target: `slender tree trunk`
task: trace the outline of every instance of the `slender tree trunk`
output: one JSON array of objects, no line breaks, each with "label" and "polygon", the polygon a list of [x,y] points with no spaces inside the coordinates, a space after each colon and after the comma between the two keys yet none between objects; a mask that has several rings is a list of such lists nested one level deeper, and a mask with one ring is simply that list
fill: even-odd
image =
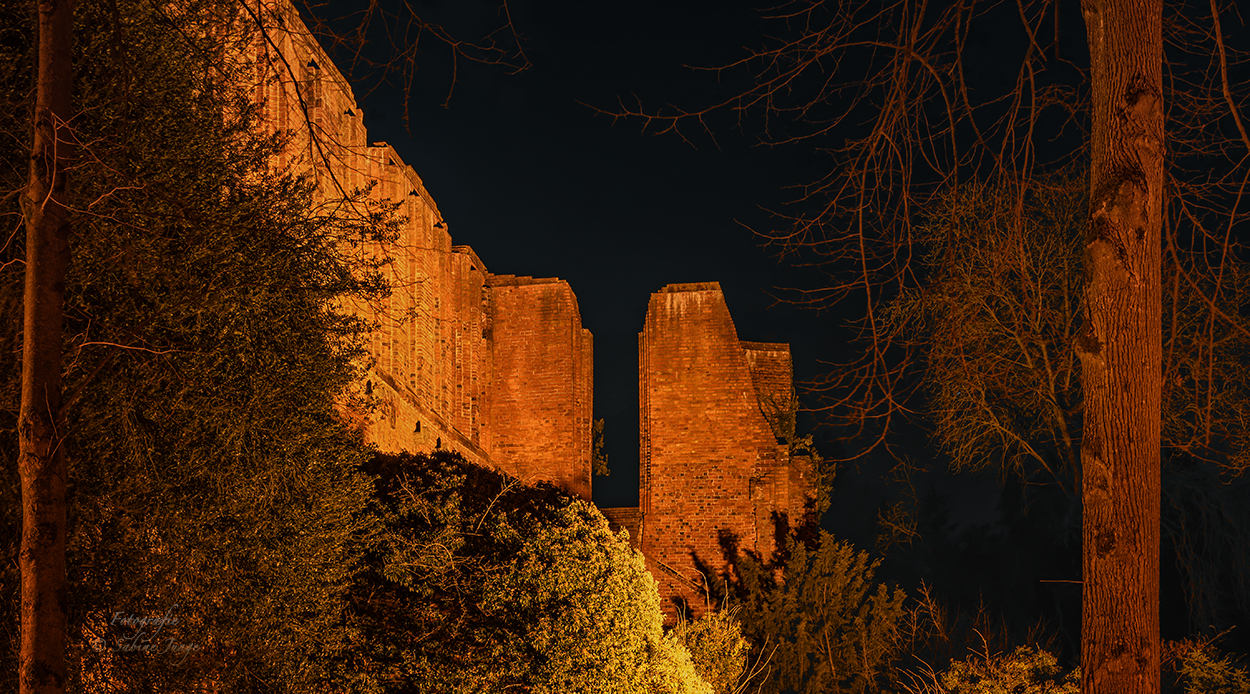
[{"label": "slender tree trunk", "polygon": [[1078,340],[1084,398],[1084,435],[1081,449],[1083,514],[1082,689],[1085,694],[1158,694],[1160,687],[1159,595],[1161,382],[1161,240],[1164,173],[1164,114],[1162,94],[1162,0],[1082,0],[1091,58],[1091,213],[1085,268],[1086,323]]},{"label": "slender tree trunk", "polygon": [[62,318],[70,229],[65,169],[73,148],[66,123],[71,109],[72,85],[71,59],[73,0],[39,0],[38,79],[29,180],[21,202],[27,230],[22,363],[22,393],[18,428],[20,450],[19,465],[23,510],[23,527],[19,562],[21,574],[21,636],[19,660],[19,681],[22,694],[64,692],[66,671],[64,653],[67,602],[65,578],[66,490],[67,473],[62,441],[64,434],[61,418]]}]

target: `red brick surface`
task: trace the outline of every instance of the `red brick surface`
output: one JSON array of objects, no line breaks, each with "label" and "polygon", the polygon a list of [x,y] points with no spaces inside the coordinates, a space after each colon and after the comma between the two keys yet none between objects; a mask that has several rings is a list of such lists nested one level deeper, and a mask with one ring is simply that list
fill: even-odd
[{"label": "red brick surface", "polygon": [[740,342],[718,283],[670,285],[652,295],[639,343],[641,548],[656,567],[666,614],[672,619],[678,601],[686,601],[695,615],[702,611],[705,570],[724,572],[734,547],[769,554],[773,548],[773,512],[790,509],[792,497],[805,495],[806,489],[791,487],[787,446],[779,443],[761,408],[760,394],[789,396],[792,389],[788,346]]},{"label": "red brick surface", "polygon": [[449,226],[417,173],[386,143],[369,143],[351,87],[305,27],[288,1],[258,3],[274,24],[251,45],[253,89],[266,131],[290,133],[289,147],[274,161],[275,167],[314,178],[321,198],[336,201],[345,192],[372,185],[371,198],[397,204],[405,220],[397,240],[387,245],[344,243],[344,254],[363,263],[389,257],[383,271],[393,291],[381,304],[347,306],[377,326],[369,341],[373,362],[354,391],[345,400],[345,415],[385,452],[454,449],[478,463],[494,465],[529,480],[551,480],[589,500],[593,343],[589,332],[582,328],[575,296],[563,280],[497,279],[497,289],[487,285],[489,271],[471,247],[453,246]]},{"label": "red brick surface", "polygon": [[744,351],[754,388],[760,403],[766,407],[787,407],[794,397],[793,387],[792,363],[789,345],[782,343],[744,342],[740,343]]},{"label": "red brick surface", "polygon": [[631,544],[637,550],[640,546],[639,542],[641,530],[642,516],[639,507],[607,507],[599,509],[609,523],[609,528],[614,534],[623,529],[628,531]]},{"label": "red brick surface", "polygon": [[493,457],[503,469],[514,471],[523,481],[547,480],[589,501],[591,480],[590,462],[591,368],[592,347],[590,334],[582,327],[576,299],[566,281],[512,276],[494,276],[489,280],[493,315],[491,343],[495,368],[492,408]]}]

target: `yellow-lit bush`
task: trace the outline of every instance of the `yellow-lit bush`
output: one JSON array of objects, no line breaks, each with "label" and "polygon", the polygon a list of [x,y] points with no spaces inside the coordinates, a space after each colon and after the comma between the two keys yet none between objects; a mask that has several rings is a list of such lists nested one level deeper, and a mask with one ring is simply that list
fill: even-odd
[{"label": "yellow-lit bush", "polygon": [[1232,657],[1220,654],[1210,643],[1198,643],[1187,641],[1165,643],[1165,662],[1165,686],[1172,683],[1168,679],[1174,679],[1173,691],[1182,691],[1186,694],[1250,694],[1250,680],[1244,667],[1237,667]]},{"label": "yellow-lit bush", "polygon": [[950,694],[1080,694],[1080,679],[1079,668],[1064,674],[1053,655],[1046,651],[1028,646],[1020,646],[1012,654],[986,657],[971,657],[964,661],[953,662],[948,671],[940,676],[941,690]]},{"label": "yellow-lit bush", "polygon": [[708,614],[702,618],[694,621],[682,619],[670,634],[688,650],[696,670],[711,686],[714,694],[728,694],[733,692],[745,669],[750,645],[742,635],[740,623],[728,612],[721,611]]},{"label": "yellow-lit bush", "polygon": [[689,652],[675,633],[671,632],[664,635],[651,655],[647,681],[647,694],[715,694],[716,690],[702,678]]},{"label": "yellow-lit bush", "polygon": [[378,477],[378,500],[384,514],[384,532],[353,592],[356,622],[362,633],[357,669],[374,672],[383,692],[465,693],[515,691],[541,693],[592,692],[599,694],[712,694],[679,639],[663,635],[658,589],[642,558],[623,534],[613,534],[595,507],[548,484],[527,486],[504,474],[470,464],[454,454],[441,452],[430,455],[376,456],[367,469]]}]

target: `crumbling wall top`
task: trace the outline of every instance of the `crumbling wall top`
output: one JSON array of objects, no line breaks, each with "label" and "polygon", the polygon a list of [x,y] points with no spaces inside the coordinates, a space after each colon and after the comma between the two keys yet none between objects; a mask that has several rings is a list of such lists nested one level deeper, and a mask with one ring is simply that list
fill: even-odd
[{"label": "crumbling wall top", "polygon": [[719,282],[703,282],[699,283],[675,283],[669,284],[662,288],[659,293],[675,293],[686,292],[709,291],[722,291]]},{"label": "crumbling wall top", "polygon": [[775,343],[759,342],[741,341],[743,348],[749,351],[768,352],[790,352],[790,345],[787,343]]},{"label": "crumbling wall top", "polygon": [[389,166],[397,167],[400,174],[406,179],[413,190],[417,192],[420,197],[433,213],[433,217],[438,223],[445,224],[441,213],[436,203],[424,185],[423,181],[414,169],[404,161],[392,146],[383,141],[369,143],[368,148],[370,157],[379,163],[384,162]]},{"label": "crumbling wall top", "polygon": [[537,285],[546,284],[557,284],[565,281],[558,278],[536,278],[528,276],[519,276],[506,274],[502,275],[491,274],[488,280],[488,284],[493,287]]},{"label": "crumbling wall top", "polygon": [[474,250],[469,245],[453,245],[451,251],[455,253],[466,255],[469,257],[472,267],[483,272],[488,281],[492,277],[484,264]]}]

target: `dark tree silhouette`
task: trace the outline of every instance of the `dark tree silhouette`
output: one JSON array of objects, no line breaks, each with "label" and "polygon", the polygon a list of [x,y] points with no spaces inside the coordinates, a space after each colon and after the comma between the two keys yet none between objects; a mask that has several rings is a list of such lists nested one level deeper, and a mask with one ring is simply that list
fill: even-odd
[{"label": "dark tree silhouette", "polygon": [[[64,692],[66,684],[67,587],[66,583],[67,483],[65,410],[88,383],[77,384],[74,396],[63,398],[63,327],[72,220],[84,211],[71,209],[68,170],[80,143],[71,125],[74,93],[73,34],[75,8],[74,0],[38,0],[37,70],[28,181],[19,199],[26,233],[21,366],[21,400],[18,420],[19,460],[22,514],[19,680],[22,694]],[[418,38],[423,34],[448,45],[457,57],[508,65],[519,70],[527,66],[518,38],[512,53],[502,48],[494,35],[479,41],[466,41],[410,12],[399,17],[383,14],[378,3],[373,1],[354,27],[343,31],[358,52],[370,38],[367,28],[380,26],[389,40],[390,62],[373,65],[403,73],[407,85],[417,62]],[[115,2],[111,7],[119,81],[90,87],[116,91],[119,103],[128,99],[121,14]],[[262,32],[264,19],[247,2],[227,3],[232,11],[248,16]],[[500,32],[512,32],[506,4],[500,9],[504,19]],[[142,188],[144,181],[125,181],[118,185]],[[205,65],[204,69],[220,69],[221,65]],[[102,365],[86,381],[100,374]]]}]

